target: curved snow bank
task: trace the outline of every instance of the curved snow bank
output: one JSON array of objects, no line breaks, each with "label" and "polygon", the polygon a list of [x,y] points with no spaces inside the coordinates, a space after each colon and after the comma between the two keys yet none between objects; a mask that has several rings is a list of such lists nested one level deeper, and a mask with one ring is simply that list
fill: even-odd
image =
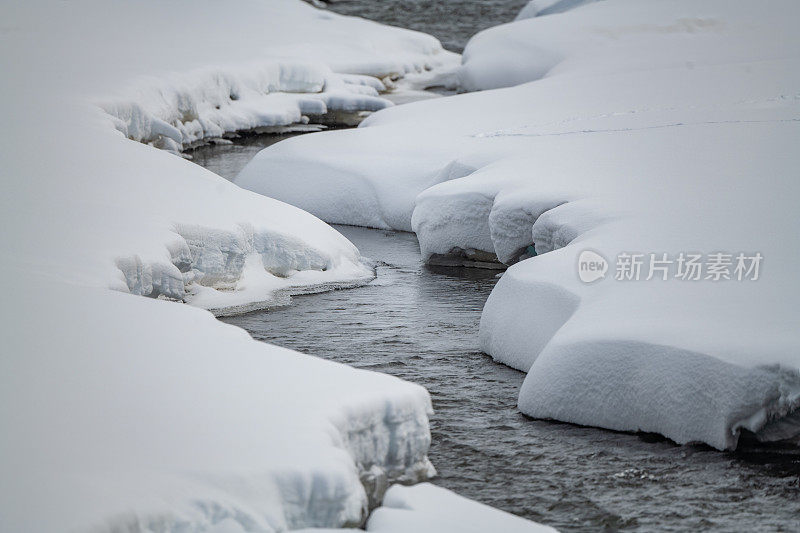
[{"label": "curved snow bank", "polygon": [[[461,88],[471,91],[507,87],[536,80],[552,74],[581,67],[581,74],[652,68],[656,66],[679,68],[691,63],[719,62],[725,44],[733,47],[726,51],[744,61],[765,59],[759,44],[756,51],[742,45],[745,33],[748,38],[758,33],[758,28],[745,26],[749,14],[766,23],[767,14],[759,16],[748,5],[739,10],[713,0],[676,6],[668,2],[639,2],[628,0],[611,0],[610,7],[604,2],[590,2],[563,0],[550,7],[554,10],[560,5],[580,8],[561,13],[557,16],[526,18],[482,31],[469,40],[463,54],[463,65],[459,73]],[[657,41],[672,41],[669,47],[659,47]],[[781,12],[784,6],[776,6],[770,13]],[[591,64],[600,55],[604,56],[598,65]],[[615,58],[608,53],[613,50],[621,51]],[[763,33],[755,39],[762,40],[767,36]]]},{"label": "curved snow bank", "polygon": [[[407,152],[403,147],[407,132],[397,139],[389,137],[378,138],[362,134],[357,130],[325,132],[296,137],[277,143],[278,150],[259,152],[236,178],[235,183],[244,188],[276,198],[301,208],[332,224],[347,224],[386,229],[412,230],[411,215],[416,194],[439,181],[438,168],[448,162],[439,152],[439,147],[431,146],[427,149],[416,146]],[[359,153],[375,153],[381,155],[374,160],[351,157],[355,149]],[[322,151],[315,148],[317,142],[326,146]],[[389,145],[394,145],[394,149],[386,150]],[[305,139],[314,136],[311,142]]]},{"label": "curved snow bank", "polygon": [[[741,430],[746,429],[765,441],[798,438],[796,419],[800,402],[800,372],[793,346],[797,339],[781,313],[789,312],[775,293],[764,293],[779,288],[758,287],[766,292],[700,282],[690,289],[677,282],[653,281],[614,287],[621,282],[607,280],[587,286],[575,279],[574,269],[581,246],[573,246],[510,267],[488,299],[481,319],[480,346],[497,360],[529,373],[520,392],[519,407],[527,415],[619,430],[657,432],[679,443],[701,441],[720,449],[735,449]],[[589,250],[597,245],[587,241]]]},{"label": "curved snow bank", "polygon": [[[469,137],[475,120],[490,117],[498,102],[492,102],[477,94],[466,94],[446,99],[464,102],[462,106],[435,105],[436,99],[386,109],[369,117],[354,130],[324,132],[296,137],[276,144],[258,153],[238,175],[234,182],[242,187],[298,206],[330,223],[336,223],[411,231],[416,199],[421,192],[441,182],[463,177],[510,151],[508,145],[518,145],[515,141],[498,143],[497,152],[482,149],[473,155],[469,149],[471,144],[481,144],[478,139]],[[485,106],[486,114],[473,114],[473,106]],[[424,136],[416,127],[425,122]],[[431,113],[436,114],[436,120],[426,120]],[[483,130],[473,130],[476,135]]]},{"label": "curved snow bank", "polygon": [[116,264],[123,274],[128,291],[133,294],[177,300],[208,309],[218,315],[225,315],[288,304],[291,295],[358,286],[373,279],[373,274],[360,260],[358,253],[353,247],[350,255],[338,256],[332,254],[323,247],[315,248],[295,234],[273,229],[256,230],[249,224],[239,224],[233,232],[192,225],[177,225],[174,230],[178,238],[167,246],[171,262],[143,262],[138,255],[118,259]]},{"label": "curved snow bank", "polygon": [[798,436],[797,430],[760,432],[771,422],[782,419],[800,407],[800,372],[795,368],[783,368],[778,365],[761,365],[750,368],[732,364],[715,357],[670,346],[662,346],[623,340],[574,343],[552,342],[540,353],[520,391],[520,409],[528,415],[625,431],[640,431],[660,433],[681,444],[699,440],[719,449],[735,449],[742,429],[755,433],[760,440],[770,441]]},{"label": "curved snow bank", "polygon": [[177,151],[207,139],[219,138],[228,133],[240,131],[258,131],[305,123],[309,121],[348,125],[366,114],[391,106],[391,102],[377,95],[387,89],[379,79],[363,76],[334,74],[326,65],[310,63],[266,64],[250,65],[238,68],[205,68],[189,74],[171,76],[169,80],[144,80],[141,87],[118,99],[99,103],[114,118],[116,128],[128,138],[173,151]]},{"label": "curved snow bank", "polygon": [[[44,275],[88,286],[109,287],[138,295],[176,299],[219,312],[269,306],[284,302],[288,293],[325,287],[349,286],[371,280],[373,271],[363,264],[356,248],[331,227],[309,214],[281,202],[243,191],[226,180],[182,159],[124,139],[110,130],[102,113],[82,109],[52,113],[63,120],[51,126],[52,137],[35,146],[20,147],[12,160],[11,175],[25,176],[15,204],[8,206],[7,215],[15,231],[9,248],[11,265],[31,263]],[[34,136],[35,125],[25,125],[18,131]],[[80,138],[63,137],[79,124]],[[43,224],[42,213],[59,222],[53,226]],[[48,158],[38,157],[40,149],[48,152]]]},{"label": "curved snow bank", "polygon": [[[413,75],[414,79],[451,67],[458,57],[443,50],[434,37],[321,11],[297,0],[247,1],[225,11],[211,1],[108,5],[89,0],[68,6],[57,3],[12,10],[3,19],[17,31],[4,34],[6,49],[26,50],[5,57],[8,87],[4,92],[9,129],[16,138],[37,139],[38,145],[7,144],[20,148],[9,163],[9,172],[20,176],[8,196],[25,199],[9,207],[8,218],[15,220],[22,250],[15,250],[18,260],[38,263],[47,274],[78,283],[113,287],[136,294],[180,300],[223,313],[284,303],[290,293],[350,286],[368,281],[372,276],[351,244],[316,218],[287,205],[244,192],[208,172],[124,142],[118,135],[175,151],[193,143],[228,132],[306,122],[310,117],[348,120],[347,116],[391,105],[376,95],[386,87],[375,77]],[[59,226],[45,231],[39,220],[44,212]],[[59,258],[58,262],[31,260],[42,255]],[[140,35],[159,35],[164,39],[141,40]],[[169,53],[163,53],[162,41],[169,40]],[[119,20],[125,20],[125,32],[116,29]],[[82,102],[101,105],[104,114]],[[42,124],[47,124],[46,138],[41,139]]]},{"label": "curved snow bank", "polygon": [[[482,314],[480,326],[480,345],[482,350],[492,355],[496,360],[524,372],[529,372],[534,360],[530,355],[540,353],[558,331],[570,318],[578,308],[580,301],[576,295],[556,284],[544,282],[526,284],[524,290],[508,281],[514,274],[510,271],[503,276],[497,290],[492,292],[484,308],[487,312]],[[525,328],[527,335],[519,335],[520,328]],[[509,285],[513,286],[511,290],[503,289]]]},{"label": "curved snow bank", "polygon": [[[377,94],[387,89],[379,78],[411,77],[418,86],[458,66],[458,55],[445,51],[435,37],[322,11],[295,0],[275,0],[268,2],[250,0],[230,10],[220,10],[214,2],[172,2],[145,6],[81,4],[65,16],[79,28],[86,43],[104,42],[105,55],[100,62],[89,65],[76,58],[71,61],[79,79],[92,71],[105,73],[103,82],[85,89],[115,120],[115,127],[129,138],[174,151],[209,138],[241,130],[259,130],[313,121],[352,125],[369,113],[392,105]],[[171,43],[166,55],[157,42],[143,43],[137,36],[151,34],[156,26]],[[116,20],[126,20],[126,31],[108,35]],[[90,11],[95,24],[88,26],[79,20],[81,13]],[[89,52],[79,48],[77,55]]]},{"label": "curved snow bank", "polygon": [[[544,179],[538,188],[523,169],[537,165],[532,160],[508,157],[481,167],[460,178],[453,177],[425,190],[417,196],[412,218],[412,228],[418,235],[422,256],[427,262],[441,255],[452,256],[462,250],[472,254],[484,254],[508,265],[537,254],[542,254],[567,245],[580,235],[620,216],[608,203],[594,198],[581,198],[577,192],[580,188],[569,183],[568,178],[555,184]],[[471,167],[456,162],[450,164],[467,169]]]},{"label": "curved snow bank", "polygon": [[[205,311],[117,293],[38,281],[34,291],[25,286],[4,287],[4,294],[18,305],[3,317],[6,346],[2,363],[2,441],[0,507],[4,531],[116,531],[122,528],[167,531],[208,531],[225,521],[237,523],[243,530],[278,531],[306,527],[337,527],[360,524],[391,482],[417,482],[435,473],[426,456],[430,440],[427,418],[432,409],[426,390],[382,374],[359,371],[251,340],[242,330],[221,324]],[[92,335],[84,330],[91,323]]]},{"label": "curved snow bank", "polygon": [[[799,15],[795,2],[777,2],[767,11],[747,2],[606,0],[558,15],[522,20],[480,33],[469,45],[463,72],[478,84],[538,80],[517,86],[395,107],[371,115],[357,130],[309,135],[265,149],[237,179],[243,186],[303,206],[325,219],[416,230],[424,257],[437,261],[445,254],[513,263],[486,304],[481,324],[481,347],[498,360],[529,372],[530,383],[552,382],[546,393],[533,384],[523,387],[519,406],[529,414],[620,429],[656,431],[682,442],[697,440],[722,448],[734,447],[742,427],[764,438],[798,433],[793,373],[800,367],[797,299],[800,293],[796,269],[800,255],[794,200],[800,195],[794,175],[800,163],[795,146],[800,138],[800,43],[791,21]],[[578,276],[579,255],[585,250],[599,254],[606,264],[605,278],[584,284]],[[641,254],[639,281],[616,280],[620,254]],[[738,255],[762,258],[758,279],[736,274]],[[703,270],[697,279],[679,272],[681,255],[700,254]],[[631,356],[651,390],[622,379],[603,381],[605,375],[628,376]],[[720,253],[728,279],[709,270]],[[567,357],[571,349],[595,357],[592,368],[584,357]],[[667,273],[649,266],[667,254]],[[683,417],[701,402],[694,419]],[[657,364],[663,357],[671,357],[672,365]],[[692,382],[684,368],[698,371]]]}]

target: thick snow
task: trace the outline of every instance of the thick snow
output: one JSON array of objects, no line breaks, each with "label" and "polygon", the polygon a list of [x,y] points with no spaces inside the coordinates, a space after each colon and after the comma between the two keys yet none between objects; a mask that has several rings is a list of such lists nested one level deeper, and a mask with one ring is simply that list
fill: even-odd
[{"label": "thick snow", "polygon": [[426,390],[386,375],[361,371],[258,342],[241,330],[218,322],[208,312],[179,304],[156,301],[102,289],[73,286],[22,276],[18,281],[30,281],[36,287],[20,283],[5,287],[3,317],[5,347],[0,369],[0,425],[3,429],[0,445],[0,524],[2,531],[215,531],[218,524],[234,522],[247,531],[280,531],[294,528],[357,525],[367,516],[368,488],[377,496],[394,479],[413,483],[434,473],[425,455],[430,439],[427,417],[431,405]]},{"label": "thick snow", "polygon": [[[382,80],[406,76],[417,86],[435,82],[458,62],[458,55],[443,50],[436,38],[416,32],[384,26],[360,18],[344,17],[291,0],[247,1],[228,11],[210,0],[184,1],[148,5],[149,18],[143,18],[138,5],[93,6],[85,1],[81,7],[93,13],[84,20],[71,20],[70,31],[83,32],[85,42],[72,52],[88,59],[69,61],[79,80],[103,70],[111,84],[101,83],[81,88],[114,117],[117,128],[128,137],[173,150],[232,131],[271,128],[313,121],[356,123],[361,114],[391,106],[391,102],[377,95],[387,88]],[[158,32],[170,41],[168,54],[160,42],[142,43],[140,37]],[[126,32],[117,31],[116,20],[126,20]],[[107,47],[101,55],[92,49],[101,41]],[[114,74],[124,76],[125,83],[117,83]],[[62,28],[46,30],[57,34]]]},{"label": "thick snow", "polygon": [[[417,80],[431,69],[435,74],[456,59],[431,36],[321,11],[297,0],[277,0],[269,2],[249,1],[228,10],[211,1],[111,5],[89,1],[4,9],[4,56],[4,92],[5,148],[13,153],[3,169],[18,179],[8,181],[8,234],[17,237],[15,260],[37,262],[24,256],[56,258],[37,267],[62,279],[185,301],[220,312],[281,303],[292,292],[362,283],[371,277],[356,249],[336,232],[301,210],[243,191],[199,167],[122,139],[120,135],[175,150],[203,139],[238,130],[302,123],[315,114],[357,113],[392,105],[376,95],[385,87],[377,77],[407,75]],[[44,228],[43,214],[56,223]]]},{"label": "thick snow", "polygon": [[[387,492],[382,505],[372,513],[366,525],[366,531],[376,533],[482,533],[493,531],[508,533],[554,533],[555,529],[535,523],[460,496],[448,490],[429,483],[422,483],[409,487],[394,484]],[[317,529],[308,529],[299,533],[341,533],[347,530]]]},{"label": "thick snow", "polygon": [[[328,221],[415,230],[426,259],[452,254],[483,259],[494,256],[507,265],[532,256],[507,270],[486,305],[481,324],[481,347],[497,359],[529,373],[518,402],[525,414],[622,430],[659,432],[678,442],[702,441],[721,449],[735,447],[742,427],[768,440],[798,432],[786,416],[800,405],[797,265],[800,261],[796,208],[800,129],[800,42],[793,23],[800,13],[795,2],[775,1],[767,8],[744,1],[672,1],[607,0],[555,15],[521,20],[480,33],[467,45],[460,77],[468,89],[508,87],[391,108],[372,115],[355,131],[314,134],[269,147],[243,170],[236,183],[304,208]],[[759,281],[614,281],[614,261],[620,252],[661,253],[761,253],[764,258]],[[601,253],[611,264],[607,279],[588,285],[577,278],[578,256],[585,248]]]},{"label": "thick snow", "polygon": [[219,313],[283,303],[291,293],[363,283],[373,277],[353,245],[324,222],[294,207],[244,190],[181,158],[136,140],[174,149],[226,130],[302,122],[302,114],[327,111],[350,113],[389,105],[374,95],[383,83],[374,76],[423,73],[451,59],[432,37],[322,12],[296,0],[242,1],[231,7],[208,1],[109,3],[101,1],[4,3],[0,9],[0,152],[2,233],[0,239],[4,348],[0,371],[0,528],[4,531],[122,530],[205,531],[235,523],[247,530],[274,531],[290,528],[357,526],[391,481],[418,482],[434,473],[428,460],[430,399],[424,389],[383,375],[358,371],[257,342],[242,331],[217,322],[207,311],[160,299],[183,300]]}]

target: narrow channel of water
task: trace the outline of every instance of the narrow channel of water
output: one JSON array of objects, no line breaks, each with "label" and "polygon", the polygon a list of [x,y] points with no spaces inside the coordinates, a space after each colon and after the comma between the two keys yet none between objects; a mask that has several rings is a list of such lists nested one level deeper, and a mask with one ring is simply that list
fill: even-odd
[{"label": "narrow channel of water", "polygon": [[704,446],[679,446],[653,435],[635,435],[529,419],[516,410],[516,399],[524,374],[499,364],[476,350],[480,311],[496,280],[494,272],[471,269],[443,269],[423,266],[414,234],[345,227],[336,227],[378,264],[376,281],[363,288],[297,297],[290,307],[223,319],[249,331],[255,338],[364,369],[385,372],[422,385],[430,391],[436,412],[431,421],[433,442],[429,454],[439,473],[436,483],[484,503],[569,531],[607,529],[679,531],[695,528],[728,531],[800,531],[800,456],[796,448],[752,448],[738,453],[721,453]]},{"label": "narrow channel of water", "polygon": [[328,3],[328,9],[341,14],[365,17],[386,24],[420,31],[436,36],[446,49],[461,53],[470,37],[484,29],[512,21],[529,0],[342,0],[336,0]]},{"label": "narrow channel of water", "polygon": [[[467,269],[436,269],[423,266],[414,234],[345,227],[337,228],[378,264],[376,281],[362,288],[296,297],[291,307],[223,319],[249,331],[255,338],[357,367],[389,373],[424,386],[430,391],[436,412],[431,421],[433,440],[429,456],[440,473],[435,482],[473,499],[566,531],[629,530],[800,531],[800,451],[795,448],[747,446],[735,453],[721,453],[704,446],[678,446],[657,436],[628,434],[529,419],[516,410],[516,398],[525,374],[495,363],[477,350],[477,333],[482,307],[496,281],[495,272]],[[330,9],[434,34],[449,48],[460,52],[469,37],[480,29],[512,20],[527,0],[339,0]],[[261,135],[240,138],[235,145],[208,146],[192,151],[194,161],[230,179],[261,149],[282,139],[278,136]]]}]

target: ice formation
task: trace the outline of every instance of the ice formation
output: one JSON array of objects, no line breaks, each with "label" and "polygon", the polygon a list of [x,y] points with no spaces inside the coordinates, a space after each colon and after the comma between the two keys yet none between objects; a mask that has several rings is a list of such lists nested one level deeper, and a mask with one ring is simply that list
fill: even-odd
[{"label": "ice formation", "polygon": [[[675,1],[604,0],[554,15],[526,18],[479,33],[467,45],[459,75],[464,88],[478,92],[387,109],[370,116],[356,131],[314,134],[276,145],[261,152],[236,180],[241,186],[287,201],[329,221],[416,231],[426,259],[497,260],[510,266],[486,304],[481,323],[481,347],[497,359],[529,373],[518,402],[525,414],[621,430],[659,432],[678,442],[702,441],[720,449],[735,448],[743,428],[766,440],[796,436],[800,396],[797,265],[800,261],[796,211],[798,154],[794,147],[800,138],[800,44],[793,23],[800,14],[796,2],[776,1],[767,9],[745,1]],[[763,274],[755,281],[701,279],[695,282],[675,278],[675,264],[667,279],[617,281],[614,260],[624,253],[672,257],[697,252],[708,258],[719,253],[763,256]],[[578,258],[585,249],[599,254],[612,265],[605,279],[587,285],[578,279]]]}]

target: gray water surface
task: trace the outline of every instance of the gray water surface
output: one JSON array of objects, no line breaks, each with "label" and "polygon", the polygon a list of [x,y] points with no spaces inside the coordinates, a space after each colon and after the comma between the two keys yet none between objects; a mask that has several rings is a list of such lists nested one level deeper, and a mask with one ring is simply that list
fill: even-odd
[{"label": "gray water surface", "polygon": [[365,17],[385,24],[412,29],[433,35],[439,39],[444,47],[455,52],[461,53],[469,38],[483,29],[512,21],[523,7],[527,4],[529,0],[338,0],[328,4],[328,9],[341,14]]},{"label": "gray water surface", "polygon": [[794,447],[749,447],[737,453],[722,453],[703,446],[678,446],[655,435],[636,435],[530,419],[516,409],[516,398],[525,374],[496,363],[478,350],[477,333],[482,307],[496,281],[496,270],[431,268],[422,264],[414,234],[341,226],[336,228],[357,245],[364,255],[378,262],[376,281],[362,288],[295,297],[291,307],[223,319],[249,331],[254,338],[365,369],[388,373],[425,386],[431,393],[436,414],[431,418],[432,442],[429,456],[440,474],[434,482],[475,500],[566,530],[602,530],[683,531],[694,528],[719,531],[800,531],[800,455]]},{"label": "gray water surface", "polygon": [[[792,447],[745,445],[737,453],[722,453],[703,446],[678,446],[655,435],[635,435],[529,419],[516,410],[516,398],[525,374],[498,364],[477,350],[480,312],[496,280],[495,272],[467,269],[436,269],[423,266],[414,234],[345,227],[337,228],[378,264],[376,281],[362,288],[296,297],[290,307],[223,319],[244,328],[259,339],[358,367],[388,373],[424,386],[430,391],[436,412],[431,420],[433,442],[429,454],[439,473],[434,482],[470,498],[567,531],[629,530],[650,531],[800,531],[800,451]],[[331,5],[332,10],[435,34],[451,50],[460,51],[467,39],[480,29],[512,20],[525,0],[344,0]],[[195,161],[231,180],[256,152],[282,138],[264,135],[239,139],[236,145],[210,146],[191,151]]]}]

